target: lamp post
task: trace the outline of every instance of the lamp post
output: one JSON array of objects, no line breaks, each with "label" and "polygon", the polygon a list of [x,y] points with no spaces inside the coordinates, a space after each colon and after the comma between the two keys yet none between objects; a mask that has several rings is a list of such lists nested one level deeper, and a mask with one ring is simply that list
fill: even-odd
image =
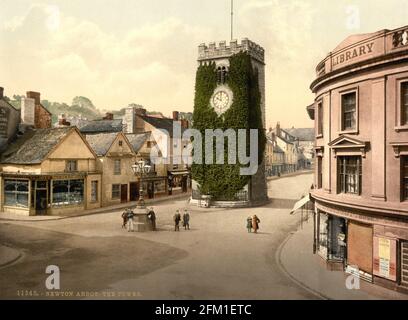
[{"label": "lamp post", "polygon": [[145,205],[143,195],[144,192],[143,187],[143,175],[147,174],[151,171],[151,166],[147,164],[146,163],[145,161],[141,160],[132,165],[132,169],[135,175],[140,177],[140,183],[139,198],[137,207],[140,208],[145,208]]}]

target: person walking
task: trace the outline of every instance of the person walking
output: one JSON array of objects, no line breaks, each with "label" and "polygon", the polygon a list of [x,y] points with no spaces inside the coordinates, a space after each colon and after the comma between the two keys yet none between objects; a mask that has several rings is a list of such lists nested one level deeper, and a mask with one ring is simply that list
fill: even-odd
[{"label": "person walking", "polygon": [[187,210],[185,208],[183,216],[183,225],[185,229],[186,230],[190,230],[190,224],[189,226],[190,216]]},{"label": "person walking", "polygon": [[122,216],[122,229],[126,229],[127,221],[128,223],[128,217],[127,219],[129,209],[127,209],[122,213],[121,218]]},{"label": "person walking", "polygon": [[252,218],[252,228],[253,228],[255,233],[257,233],[257,232],[259,228],[260,219],[255,215]]},{"label": "person walking", "polygon": [[248,233],[251,233],[252,231],[252,217],[249,216],[247,219],[247,227]]},{"label": "person walking", "polygon": [[181,221],[181,216],[179,210],[177,210],[173,218],[175,225],[175,231],[180,231],[179,227],[180,219]]},{"label": "person walking", "polygon": [[127,216],[128,222],[128,232],[134,232],[134,218],[135,214],[134,214],[133,210],[129,209],[128,212]]},{"label": "person walking", "polygon": [[153,207],[151,207],[149,213],[148,212],[148,217],[150,220],[152,224],[152,230],[155,231],[156,231],[156,215],[154,211]]}]

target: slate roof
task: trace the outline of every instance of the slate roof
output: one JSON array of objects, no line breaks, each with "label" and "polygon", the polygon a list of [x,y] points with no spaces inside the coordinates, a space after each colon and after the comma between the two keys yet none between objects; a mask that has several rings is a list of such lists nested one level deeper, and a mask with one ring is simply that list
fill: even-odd
[{"label": "slate roof", "polygon": [[80,129],[81,132],[86,134],[99,133],[121,132],[123,129],[122,119],[116,119],[112,120],[97,120],[91,121]]},{"label": "slate roof", "polygon": [[164,129],[169,132],[169,134],[172,138],[173,134],[173,119],[167,118],[160,118],[148,116],[140,116],[143,120],[150,124],[154,127],[158,129]]},{"label": "slate roof", "polygon": [[101,133],[99,134],[89,134],[85,136],[86,140],[97,155],[98,156],[105,156],[117,136],[117,133]]},{"label": "slate roof", "polygon": [[137,153],[141,148],[147,139],[150,137],[151,133],[149,132],[144,132],[146,133],[132,134],[126,134],[126,136],[128,140],[132,146],[135,153],[136,152]]},{"label": "slate roof", "polygon": [[1,157],[1,163],[12,164],[39,164],[46,159],[47,156],[56,145],[72,130],[75,130],[71,127],[64,127],[62,128],[55,128],[45,129],[29,130],[8,147]]},{"label": "slate roof", "polygon": [[315,139],[315,135],[314,128],[292,128],[290,129],[285,129],[285,131],[289,133],[291,135],[297,138],[301,141],[314,141]]}]

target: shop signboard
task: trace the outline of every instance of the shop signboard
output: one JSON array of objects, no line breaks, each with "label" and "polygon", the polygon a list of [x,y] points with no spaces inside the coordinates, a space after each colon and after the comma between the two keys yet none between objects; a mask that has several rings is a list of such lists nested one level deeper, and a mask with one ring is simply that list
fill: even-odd
[{"label": "shop signboard", "polygon": [[374,275],[387,279],[394,281],[396,281],[396,259],[397,261],[396,252],[396,240],[388,238],[375,236],[373,240],[374,247],[374,259],[373,263],[374,271]]}]

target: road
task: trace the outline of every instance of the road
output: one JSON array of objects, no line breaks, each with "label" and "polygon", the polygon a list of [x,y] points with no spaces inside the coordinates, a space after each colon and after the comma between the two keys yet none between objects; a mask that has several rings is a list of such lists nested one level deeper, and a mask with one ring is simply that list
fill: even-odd
[{"label": "road", "polygon": [[[147,233],[129,233],[121,228],[121,212],[116,212],[58,220],[35,222],[0,222],[0,243],[21,250],[23,257],[12,265],[1,269],[0,298],[18,298],[18,293],[27,299],[35,292],[37,298],[48,298],[45,283],[47,276],[45,269],[49,264],[60,267],[61,291],[75,294],[72,298],[88,296],[102,298],[109,292],[112,298],[163,299],[317,299],[314,295],[294,283],[281,272],[275,258],[278,248],[288,235],[297,228],[299,216],[289,214],[291,207],[302,195],[306,194],[312,182],[312,174],[277,179],[269,183],[269,196],[274,199],[268,206],[248,209],[203,209],[187,205],[185,200],[168,201],[154,206],[157,216],[158,231]],[[172,217],[176,209],[188,208],[191,213],[191,231],[173,232]],[[260,233],[248,234],[246,228],[246,218],[255,213],[260,219]]]}]

